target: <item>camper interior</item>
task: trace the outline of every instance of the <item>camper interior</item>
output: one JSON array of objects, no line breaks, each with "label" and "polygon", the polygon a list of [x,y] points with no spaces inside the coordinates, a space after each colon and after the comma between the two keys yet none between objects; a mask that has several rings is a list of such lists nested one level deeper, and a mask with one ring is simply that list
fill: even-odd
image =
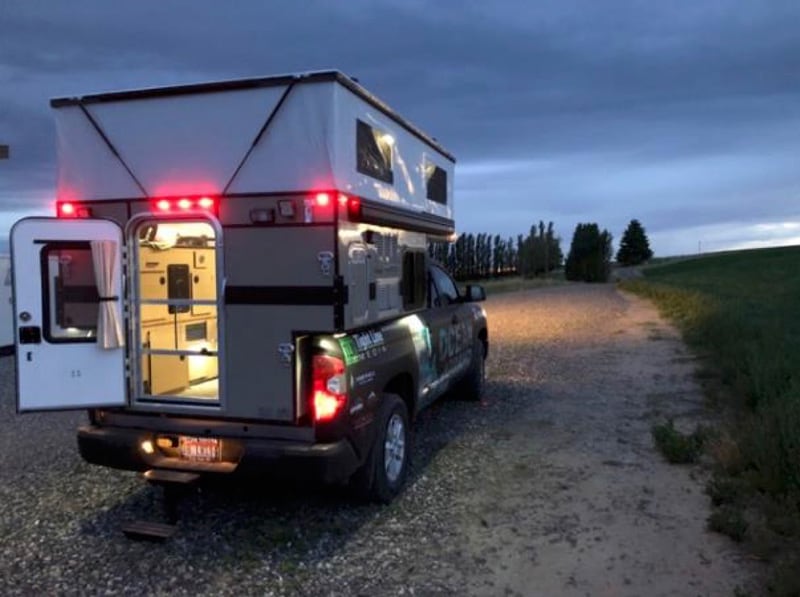
[{"label": "camper interior", "polygon": [[182,221],[144,220],[135,227],[135,245],[133,271],[138,273],[131,303],[134,308],[136,342],[141,348],[141,360],[138,381],[139,399],[163,401],[167,399],[215,403],[219,401],[219,380],[216,232],[208,221]]}]

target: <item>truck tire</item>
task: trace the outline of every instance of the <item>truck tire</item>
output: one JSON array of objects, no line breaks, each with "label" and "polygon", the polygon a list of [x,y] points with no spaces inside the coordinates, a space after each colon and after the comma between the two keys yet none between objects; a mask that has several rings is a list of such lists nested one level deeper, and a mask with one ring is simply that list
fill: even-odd
[{"label": "truck tire", "polygon": [[485,381],[485,348],[484,344],[480,339],[476,339],[473,347],[471,364],[469,368],[462,379],[457,385],[452,395],[459,400],[472,401],[479,401],[481,398]]},{"label": "truck tire", "polygon": [[411,438],[407,408],[403,400],[395,394],[384,394],[376,421],[377,427],[370,451],[363,465],[352,477],[351,485],[358,495],[365,500],[387,504],[400,492],[406,480],[409,466]]}]

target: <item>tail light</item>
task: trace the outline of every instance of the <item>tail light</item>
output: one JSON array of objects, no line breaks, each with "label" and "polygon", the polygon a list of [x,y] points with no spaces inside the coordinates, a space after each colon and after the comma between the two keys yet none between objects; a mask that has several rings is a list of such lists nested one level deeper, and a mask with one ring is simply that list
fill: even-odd
[{"label": "tail light", "polygon": [[312,361],[312,384],[311,397],[313,417],[315,422],[323,422],[332,420],[345,408],[347,400],[346,389],[345,367],[342,359],[327,355],[314,355]]}]

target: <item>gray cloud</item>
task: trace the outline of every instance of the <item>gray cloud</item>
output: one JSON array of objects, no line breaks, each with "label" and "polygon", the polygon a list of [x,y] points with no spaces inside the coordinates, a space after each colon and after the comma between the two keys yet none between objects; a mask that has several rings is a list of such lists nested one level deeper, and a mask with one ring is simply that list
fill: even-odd
[{"label": "gray cloud", "polygon": [[597,221],[618,234],[630,218],[637,217],[669,248],[688,226],[725,225],[759,234],[751,223],[799,219],[792,205],[800,186],[797,158],[800,141],[800,36],[796,34],[800,5],[793,1],[688,3],[616,2],[485,2],[433,3],[414,0],[327,2],[322,0],[220,3],[209,0],[124,3],[94,1],[42,2],[7,0],[0,5],[0,141],[12,142],[13,159],[0,164],[0,203],[9,210],[53,191],[54,143],[46,102],[52,96],[134,87],[335,67],[346,71],[441,141],[459,157],[457,212],[460,228],[515,234],[539,218],[555,220],[565,238],[577,221]]}]

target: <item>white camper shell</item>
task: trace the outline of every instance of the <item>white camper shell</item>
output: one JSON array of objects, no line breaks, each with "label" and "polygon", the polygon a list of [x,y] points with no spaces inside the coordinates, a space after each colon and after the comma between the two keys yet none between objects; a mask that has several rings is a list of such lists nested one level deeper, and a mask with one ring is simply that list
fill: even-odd
[{"label": "white camper shell", "polygon": [[[429,237],[445,238],[453,233],[453,156],[341,72],[318,73],[103,94],[53,100],[58,136],[58,218],[22,219],[11,231],[18,368],[19,411],[116,406],[136,415],[179,414],[279,425],[276,437],[313,438],[308,419],[306,357],[320,334],[345,334],[422,310],[425,306],[425,254]],[[201,454],[206,447],[201,438],[185,448]]]}]

